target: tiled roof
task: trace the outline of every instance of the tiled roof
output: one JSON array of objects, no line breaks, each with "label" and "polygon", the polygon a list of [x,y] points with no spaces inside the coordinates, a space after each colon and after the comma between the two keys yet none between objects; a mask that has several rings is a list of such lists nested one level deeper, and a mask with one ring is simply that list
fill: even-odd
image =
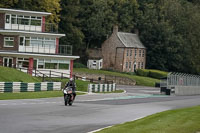
[{"label": "tiled roof", "polygon": [[117,32],[117,35],[120,40],[125,46],[126,47],[142,48],[146,48],[145,47],[141,42],[137,34],[127,33],[121,32]]}]

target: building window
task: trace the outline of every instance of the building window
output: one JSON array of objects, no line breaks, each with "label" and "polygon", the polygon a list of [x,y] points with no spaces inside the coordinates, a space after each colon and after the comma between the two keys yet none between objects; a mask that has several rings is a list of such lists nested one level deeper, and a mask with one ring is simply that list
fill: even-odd
[{"label": "building window", "polygon": [[128,62],[126,62],[126,69],[128,69]]},{"label": "building window", "polygon": [[14,37],[4,37],[4,47],[14,47]]},{"label": "building window", "polygon": [[138,62],[138,69],[140,69],[140,62]]},{"label": "building window", "polygon": [[141,69],[144,69],[144,64],[145,63],[141,62]]},{"label": "building window", "polygon": [[135,49],[135,58],[137,55],[137,49]]},{"label": "building window", "polygon": [[142,57],[144,57],[145,51],[144,49],[143,52]]},{"label": "building window", "polygon": [[133,63],[129,62],[129,69],[131,69],[131,64]]},{"label": "building window", "polygon": [[130,56],[132,56],[132,50],[130,50]]},{"label": "building window", "polygon": [[127,56],[129,56],[129,50],[127,48]]},{"label": "building window", "polygon": [[141,57],[141,50],[139,50],[139,57]]},{"label": "building window", "polygon": [[10,23],[10,15],[6,15],[6,23]]}]

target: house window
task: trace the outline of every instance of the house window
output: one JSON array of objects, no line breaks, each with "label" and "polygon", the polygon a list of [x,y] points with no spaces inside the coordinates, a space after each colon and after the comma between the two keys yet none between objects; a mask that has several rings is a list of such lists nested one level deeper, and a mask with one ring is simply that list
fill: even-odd
[{"label": "house window", "polygon": [[9,25],[10,21],[10,15],[6,15],[6,23],[8,23]]},{"label": "house window", "polygon": [[139,57],[141,57],[141,50],[139,50]]},{"label": "house window", "polygon": [[145,68],[144,67],[144,64],[145,63],[141,62],[141,69]]},{"label": "house window", "polygon": [[59,69],[64,69],[68,70],[69,68],[69,64],[67,64],[59,63]]},{"label": "house window", "polygon": [[95,61],[93,61],[93,66],[96,67],[97,62]]},{"label": "house window", "polygon": [[137,49],[135,49],[135,58],[137,55]]},{"label": "house window", "polygon": [[14,37],[4,37],[4,47],[14,47]]},{"label": "house window", "polygon": [[129,50],[127,48],[127,56],[129,56]]},{"label": "house window", "polygon": [[129,62],[129,69],[131,69],[131,64],[133,63]]},{"label": "house window", "polygon": [[128,69],[128,62],[126,62],[126,69]]},{"label": "house window", "polygon": [[140,69],[140,62],[138,62],[138,69]]},{"label": "house window", "polygon": [[130,50],[130,56],[132,56],[132,50]]},{"label": "house window", "polygon": [[11,18],[11,23],[13,24],[17,24],[17,16],[16,15],[12,15]]},{"label": "house window", "polygon": [[144,57],[145,51],[144,49],[143,52],[142,57]]}]

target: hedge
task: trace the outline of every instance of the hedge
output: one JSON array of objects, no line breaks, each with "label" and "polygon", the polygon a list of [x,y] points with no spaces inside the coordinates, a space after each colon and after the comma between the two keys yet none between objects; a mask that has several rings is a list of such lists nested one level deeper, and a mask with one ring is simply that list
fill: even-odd
[{"label": "hedge", "polygon": [[167,76],[168,72],[158,70],[146,69],[138,69],[137,71],[137,75],[140,76],[150,77],[158,79],[162,78]]}]

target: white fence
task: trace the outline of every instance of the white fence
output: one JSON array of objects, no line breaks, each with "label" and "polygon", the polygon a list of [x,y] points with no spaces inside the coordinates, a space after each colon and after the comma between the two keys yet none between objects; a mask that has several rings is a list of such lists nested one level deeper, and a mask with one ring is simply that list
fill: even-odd
[{"label": "white fence", "polygon": [[88,92],[111,92],[116,91],[116,84],[114,83],[112,84],[89,84],[88,87]]}]

